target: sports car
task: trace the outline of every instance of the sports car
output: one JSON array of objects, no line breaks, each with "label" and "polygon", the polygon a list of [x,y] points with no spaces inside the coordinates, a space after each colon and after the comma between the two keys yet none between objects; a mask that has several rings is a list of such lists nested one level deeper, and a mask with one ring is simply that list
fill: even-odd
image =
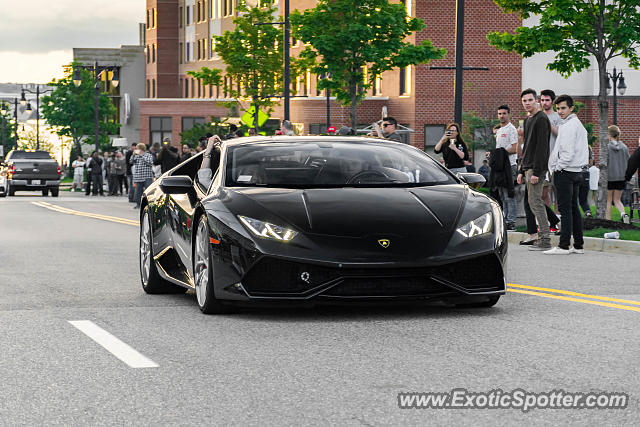
[{"label": "sports car", "polygon": [[202,152],[167,172],[144,191],[140,213],[140,271],[143,290],[153,294],[194,290],[199,308],[205,313],[224,313],[242,304],[311,305],[322,302],[353,301],[429,300],[464,306],[493,306],[505,292],[507,241],[502,211],[496,202],[471,187],[485,179],[478,174],[453,174],[423,151],[405,144],[364,137],[316,137],[279,136],[241,138],[225,141],[213,154],[210,168],[202,168]]}]

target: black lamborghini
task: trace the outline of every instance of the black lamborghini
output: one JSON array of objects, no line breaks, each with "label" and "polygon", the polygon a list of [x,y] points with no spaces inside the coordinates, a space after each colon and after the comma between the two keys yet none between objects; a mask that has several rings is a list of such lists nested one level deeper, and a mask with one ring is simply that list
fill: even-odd
[{"label": "black lamborghini", "polygon": [[476,174],[453,175],[427,154],[411,146],[369,138],[347,137],[300,137],[283,136],[242,138],[226,141],[212,159],[211,169],[201,169],[202,152],[167,172],[145,191],[141,207],[140,248],[140,270],[143,289],[149,293],[179,292],[194,288],[199,308],[205,313],[226,312],[235,305],[263,303],[311,304],[322,301],[428,299],[463,306],[493,306],[505,291],[507,240],[502,213],[497,203],[469,186],[485,179]]}]

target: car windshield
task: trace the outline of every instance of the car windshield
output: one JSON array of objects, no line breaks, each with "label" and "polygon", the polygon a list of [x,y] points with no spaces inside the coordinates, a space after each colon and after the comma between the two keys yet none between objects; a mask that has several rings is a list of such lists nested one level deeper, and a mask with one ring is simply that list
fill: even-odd
[{"label": "car windshield", "polygon": [[364,187],[421,186],[457,183],[455,179],[427,155],[409,146],[376,142],[337,141],[327,142],[310,141],[293,143],[276,142],[231,146],[227,149],[226,168],[226,186],[231,187],[261,186],[283,188],[312,188],[360,186]]}]

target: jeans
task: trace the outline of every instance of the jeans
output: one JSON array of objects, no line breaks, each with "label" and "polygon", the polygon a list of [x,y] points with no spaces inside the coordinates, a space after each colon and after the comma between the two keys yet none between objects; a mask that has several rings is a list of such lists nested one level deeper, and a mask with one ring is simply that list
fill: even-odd
[{"label": "jeans", "polygon": [[[531,210],[528,200],[528,192],[525,184],[524,197],[523,204],[525,213],[527,230],[528,234],[532,235],[537,233],[537,227],[536,218]],[[560,220],[552,209],[545,204],[545,208],[550,227],[556,227]]]},{"label": "jeans", "polygon": [[128,198],[129,202],[133,202],[135,194],[133,182],[133,176],[131,175],[127,175],[128,187]]},{"label": "jeans", "polygon": [[145,189],[149,187],[153,182],[153,178],[149,178],[142,182],[135,182],[136,188],[135,195],[135,199],[136,207],[140,208],[141,198],[143,193]]},{"label": "jeans", "polygon": [[578,193],[579,199],[579,204],[582,209],[584,214],[590,213],[589,203],[588,202],[588,198],[590,179],[589,175],[590,175],[588,171],[580,172],[582,179],[579,185],[579,189]]},{"label": "jeans", "polygon": [[458,173],[466,173],[467,171],[465,167],[460,167],[462,168],[449,168],[450,171],[455,174]]},{"label": "jeans", "polygon": [[536,185],[530,182],[533,175],[533,169],[526,170],[526,179],[528,195],[528,200],[530,208],[536,219],[539,227],[538,238],[538,244],[541,246],[550,246],[549,223],[546,211],[546,206],[542,199],[542,194],[544,183],[544,176],[540,177]]},{"label": "jeans", "polygon": [[561,231],[559,244],[558,246],[563,249],[569,249],[572,233],[574,240],[574,248],[578,249],[582,249],[584,244],[582,225],[582,217],[579,210],[578,203],[580,185],[583,181],[582,172],[559,171],[554,174],[558,197],[558,206],[561,216]]},{"label": "jeans", "polygon": [[[515,197],[508,197],[508,189],[503,187],[498,188],[500,198],[502,202],[502,206],[506,223],[509,225],[515,225],[516,221],[517,212],[516,211],[516,201]],[[517,171],[517,166],[512,164],[512,178],[515,178]]]},{"label": "jeans", "polygon": [[98,195],[98,191],[102,196],[104,194],[103,185],[103,176],[100,174],[91,174],[93,190],[92,195]]}]

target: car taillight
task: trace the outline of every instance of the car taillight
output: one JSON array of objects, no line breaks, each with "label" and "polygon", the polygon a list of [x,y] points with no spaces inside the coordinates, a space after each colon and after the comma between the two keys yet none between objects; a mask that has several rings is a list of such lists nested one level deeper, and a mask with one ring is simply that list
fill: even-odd
[{"label": "car taillight", "polygon": [[61,170],[60,166],[57,166],[57,174],[59,175],[61,174]]}]

